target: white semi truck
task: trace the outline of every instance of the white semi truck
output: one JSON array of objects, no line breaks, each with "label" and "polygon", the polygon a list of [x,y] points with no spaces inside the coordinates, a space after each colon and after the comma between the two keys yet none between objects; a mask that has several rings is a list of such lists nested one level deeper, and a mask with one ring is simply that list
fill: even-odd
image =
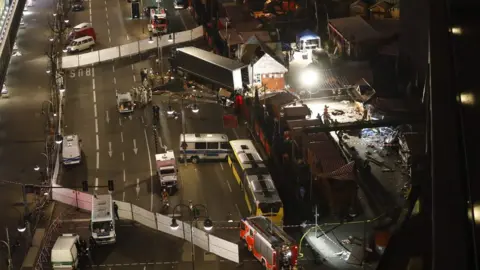
[{"label": "white semi truck", "polygon": [[109,193],[104,195],[97,195],[93,196],[92,200],[91,223],[91,228],[92,236],[97,244],[101,245],[106,244],[112,244],[116,242],[115,224],[115,220],[113,202],[112,196]]}]

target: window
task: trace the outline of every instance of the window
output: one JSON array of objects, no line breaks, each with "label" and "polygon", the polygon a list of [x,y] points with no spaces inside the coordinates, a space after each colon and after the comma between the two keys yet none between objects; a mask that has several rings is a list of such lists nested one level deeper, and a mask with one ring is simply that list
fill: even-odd
[{"label": "window", "polygon": [[218,143],[216,142],[211,142],[207,143],[207,149],[218,149]]},{"label": "window", "polygon": [[207,144],[203,142],[204,143],[195,143],[195,149],[208,149],[206,148]]},{"label": "window", "polygon": [[223,149],[227,149],[227,150],[231,149],[230,144],[227,142],[223,142],[221,143],[220,144],[220,148]]}]

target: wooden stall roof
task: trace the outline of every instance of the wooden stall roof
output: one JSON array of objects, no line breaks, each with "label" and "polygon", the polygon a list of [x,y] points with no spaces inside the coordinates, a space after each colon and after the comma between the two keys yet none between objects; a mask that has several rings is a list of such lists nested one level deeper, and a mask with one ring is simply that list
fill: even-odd
[{"label": "wooden stall roof", "polygon": [[283,115],[285,118],[300,117],[304,117],[311,114],[311,110],[304,104],[300,106],[292,106],[284,107],[283,110]]}]

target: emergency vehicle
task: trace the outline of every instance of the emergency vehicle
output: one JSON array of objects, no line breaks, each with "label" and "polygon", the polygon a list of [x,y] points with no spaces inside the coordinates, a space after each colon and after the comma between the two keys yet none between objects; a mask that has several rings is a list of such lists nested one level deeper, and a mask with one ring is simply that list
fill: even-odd
[{"label": "emergency vehicle", "polygon": [[90,23],[82,23],[73,27],[72,31],[68,34],[67,41],[69,43],[74,40],[82,37],[89,36],[91,36],[96,42],[96,34],[94,29]]},{"label": "emergency vehicle", "polygon": [[132,97],[130,92],[122,93],[117,93],[119,92],[116,93],[117,105],[118,111],[121,113],[130,113],[134,111],[135,105]]},{"label": "emergency vehicle", "polygon": [[245,241],[249,251],[259,260],[266,269],[277,270],[296,269],[298,254],[298,247],[294,240],[289,236],[279,227],[272,223],[272,221],[266,217],[262,216],[256,216],[243,219],[240,225],[240,238]]},{"label": "emergency vehicle", "polygon": [[157,172],[160,182],[162,188],[176,189],[177,185],[178,173],[177,164],[173,150],[169,150],[165,153],[157,154],[155,155]]},{"label": "emergency vehicle", "polygon": [[166,34],[168,31],[168,25],[167,14],[166,9],[162,8],[158,9],[150,9],[150,24],[148,24],[148,30],[153,34]]}]

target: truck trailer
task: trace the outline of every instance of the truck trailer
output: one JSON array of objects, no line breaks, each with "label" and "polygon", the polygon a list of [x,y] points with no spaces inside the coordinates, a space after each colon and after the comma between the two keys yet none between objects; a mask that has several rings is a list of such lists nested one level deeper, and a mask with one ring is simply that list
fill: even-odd
[{"label": "truck trailer", "polygon": [[174,70],[198,77],[202,79],[210,82],[217,87],[222,87],[232,91],[237,90],[241,91],[243,88],[243,84],[248,84],[249,80],[248,75],[248,65],[195,47],[184,47],[176,49],[171,58],[171,64]]}]

